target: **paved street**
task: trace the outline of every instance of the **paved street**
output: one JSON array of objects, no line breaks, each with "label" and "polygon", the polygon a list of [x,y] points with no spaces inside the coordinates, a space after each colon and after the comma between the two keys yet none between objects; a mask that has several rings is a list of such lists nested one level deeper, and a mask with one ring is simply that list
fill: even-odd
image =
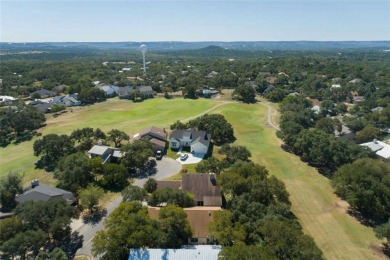
[{"label": "paved street", "polygon": [[[86,255],[92,257],[91,252],[91,248],[92,244],[91,242],[97,231],[104,229],[103,223],[105,218],[104,216],[98,223],[94,224],[84,224],[81,219],[73,220],[71,225],[73,233],[75,231],[79,232],[79,236],[83,236],[84,241],[83,245],[84,246],[77,251],[76,255]],[[161,161],[155,161],[158,164],[149,172],[151,173],[150,177],[152,177],[158,180],[162,180],[172,176],[178,173],[181,169],[181,164],[173,159],[164,157]],[[107,216],[122,202],[122,198],[123,197],[119,196],[107,206]],[[136,179],[135,180],[134,185],[142,187],[143,185],[149,177],[149,175],[145,174]],[[151,164],[154,165],[154,159],[150,160]]]}]

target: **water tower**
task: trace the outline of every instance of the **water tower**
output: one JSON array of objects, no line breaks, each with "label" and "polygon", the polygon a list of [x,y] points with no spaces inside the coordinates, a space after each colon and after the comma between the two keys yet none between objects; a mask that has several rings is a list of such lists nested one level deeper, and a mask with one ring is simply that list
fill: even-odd
[{"label": "water tower", "polygon": [[146,72],[146,66],[145,59],[145,55],[147,51],[147,46],[144,44],[143,43],[140,47],[140,51],[142,52],[143,58],[143,70],[145,74]]}]

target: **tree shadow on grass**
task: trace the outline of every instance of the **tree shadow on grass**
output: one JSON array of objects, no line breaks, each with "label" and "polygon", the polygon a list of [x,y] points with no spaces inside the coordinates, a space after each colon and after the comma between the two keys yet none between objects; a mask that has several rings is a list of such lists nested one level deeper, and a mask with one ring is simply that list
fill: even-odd
[{"label": "tree shadow on grass", "polygon": [[95,225],[99,223],[102,219],[103,217],[107,216],[107,209],[99,207],[93,212],[86,211],[82,216],[81,215],[84,224],[88,224]]}]

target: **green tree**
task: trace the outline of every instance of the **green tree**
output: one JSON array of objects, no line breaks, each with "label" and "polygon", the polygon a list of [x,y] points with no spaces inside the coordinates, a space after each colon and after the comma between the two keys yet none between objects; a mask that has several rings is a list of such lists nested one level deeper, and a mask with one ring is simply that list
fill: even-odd
[{"label": "green tree", "polygon": [[144,190],[145,190],[149,193],[153,193],[157,188],[157,181],[153,178],[148,178],[148,179],[143,186]]},{"label": "green tree", "polygon": [[85,127],[87,128],[78,129],[73,131],[70,136],[71,139],[78,143],[77,149],[81,151],[87,151],[91,148],[93,143],[94,133],[93,128]]},{"label": "green tree", "polygon": [[342,127],[341,122],[337,119],[333,119],[329,117],[325,117],[320,119],[316,122],[315,128],[316,128],[325,132],[329,134],[333,134],[335,130],[339,131],[340,133]]},{"label": "green tree", "polygon": [[124,132],[116,129],[112,129],[112,130],[108,132],[108,135],[107,140],[114,142],[115,147],[119,148],[120,146],[121,148],[121,143],[122,141],[126,141],[130,140],[130,137]]},{"label": "green tree", "polygon": [[270,251],[274,253],[278,259],[323,259],[322,253],[316,246],[313,239],[306,235],[304,235],[302,231],[291,226],[285,222],[279,221],[264,221],[257,231],[262,238],[266,247],[270,249]]},{"label": "green tree", "polygon": [[40,230],[28,230],[24,232],[18,233],[12,238],[3,243],[0,247],[0,249],[7,258],[8,255],[9,259],[14,259],[15,257],[19,257],[22,259],[27,259],[27,255],[34,257],[38,255],[40,249],[44,246],[47,241],[49,237],[44,231]]},{"label": "green tree", "polygon": [[35,157],[42,155],[40,159],[37,163],[37,166],[45,168],[47,170],[53,170],[57,164],[59,159],[64,156],[71,154],[75,151],[72,141],[67,135],[63,135],[49,134],[50,135],[45,135],[42,139],[35,141],[33,147]]},{"label": "green tree", "polygon": [[9,172],[5,177],[0,180],[0,202],[4,210],[9,210],[13,209],[16,205],[15,198],[17,194],[19,194],[23,193],[22,180],[24,175],[18,172]]},{"label": "green tree", "polygon": [[121,160],[121,164],[127,168],[134,169],[139,169],[145,166],[145,164],[149,161],[149,157],[153,156],[153,152],[152,145],[149,140],[137,140],[132,143],[126,145],[121,148],[121,153],[122,151],[123,156]]},{"label": "green tree", "polygon": [[137,186],[135,186],[129,185],[131,186],[127,186],[122,192],[123,202],[138,201],[143,201],[146,197],[147,199],[147,194],[146,190]]},{"label": "green tree", "polygon": [[337,103],[336,108],[338,114],[342,114],[343,115],[348,112],[348,107],[345,103],[339,102],[341,103]]},{"label": "green tree", "polygon": [[64,238],[69,236],[71,231],[70,226],[71,218],[76,217],[76,209],[69,205],[62,199],[53,199],[45,202],[41,201],[36,202],[28,201],[18,205],[15,209],[15,213],[19,219],[23,222],[24,227],[27,229],[36,230],[40,229],[48,233],[53,241],[62,241]]},{"label": "green tree", "polygon": [[140,202],[130,202],[128,203],[121,203],[107,218],[104,225],[105,229],[97,232],[96,236],[92,239],[92,253],[94,257],[100,256],[104,259],[127,259],[130,248],[153,247],[157,247],[160,234],[158,223],[159,222],[149,219],[147,208],[142,206]]},{"label": "green tree", "polygon": [[263,246],[246,245],[241,242],[237,242],[239,243],[236,243],[232,246],[222,247],[222,249],[219,255],[220,258],[224,259],[239,260],[243,259],[252,260],[275,260],[277,259],[273,253],[269,250]]},{"label": "green tree", "polygon": [[175,123],[170,126],[171,131],[172,130],[177,130],[175,129],[180,130],[185,129],[187,128],[186,124],[183,123],[178,120]]},{"label": "green tree", "polygon": [[390,216],[390,166],[388,163],[373,159],[363,158],[364,159],[359,159],[350,164],[346,164],[339,168],[335,173],[332,180],[332,184],[335,189],[336,194],[347,200],[352,208],[375,220],[387,220]]},{"label": "green tree", "polygon": [[187,215],[183,209],[177,206],[171,205],[165,206],[167,207],[162,207],[159,212],[159,217],[160,229],[162,233],[161,242],[161,246],[168,248],[180,248],[183,244],[187,244],[189,239],[192,235],[191,227],[187,219]]},{"label": "green tree", "polygon": [[233,128],[231,124],[227,122],[226,118],[220,114],[205,114],[205,115],[189,121],[186,128],[193,128],[204,131],[211,135],[211,139],[218,145],[226,143],[230,143],[235,140]]},{"label": "green tree", "polygon": [[336,110],[336,106],[332,100],[323,100],[320,104],[320,113],[324,116],[328,115],[333,116],[337,114]]},{"label": "green tree", "polygon": [[80,205],[87,209],[91,212],[93,212],[95,207],[99,204],[99,200],[104,196],[104,190],[96,185],[90,184],[85,189],[79,190],[78,194],[79,196],[79,201]]},{"label": "green tree", "polygon": [[113,188],[120,188],[120,189],[128,185],[127,175],[128,175],[126,168],[122,165],[111,163],[103,165],[103,178],[101,181],[103,185]]},{"label": "green tree", "polygon": [[356,134],[355,138],[357,142],[362,143],[372,141],[375,139],[379,138],[381,135],[381,133],[379,129],[373,126],[369,125],[367,125],[367,126]]},{"label": "green tree", "polygon": [[153,206],[156,206],[162,203],[164,203],[176,205],[182,207],[189,207],[193,206],[193,199],[191,195],[181,190],[169,188],[162,188],[164,189],[157,190],[152,193],[152,195],[149,200],[149,204]]},{"label": "green tree", "polygon": [[209,225],[209,231],[210,235],[214,237],[222,246],[231,246],[236,243],[240,242],[244,242],[246,235],[245,230],[240,223],[233,223],[233,217],[232,213],[228,210],[224,210],[222,211],[217,211],[213,213],[213,221]]},{"label": "green tree", "polygon": [[390,247],[390,218],[387,223],[381,225],[376,227],[375,230],[376,236],[381,239],[385,238],[386,239],[385,243],[384,243],[387,248],[385,249],[389,249]]},{"label": "green tree", "polygon": [[63,157],[59,162],[57,169],[54,174],[55,178],[59,180],[58,186],[63,189],[71,191],[75,193],[81,188],[85,188],[89,183],[93,182],[94,178],[92,170],[88,156],[80,152]]},{"label": "green tree", "polygon": [[7,218],[0,221],[0,244],[1,244],[10,239],[16,236],[16,234],[22,231],[23,227],[22,223],[20,219],[14,216],[14,217]]},{"label": "green tree", "polygon": [[244,146],[231,146],[228,144],[224,144],[218,152],[220,154],[221,154],[225,155],[227,160],[231,163],[232,163],[238,160],[247,161],[248,161],[251,155],[250,151]]},{"label": "green tree", "polygon": [[229,164],[224,161],[222,161],[212,156],[213,157],[208,158],[203,160],[197,164],[196,163],[195,169],[197,172],[206,173],[212,173],[219,174],[225,169],[230,166],[229,165]]},{"label": "green tree", "polygon": [[233,91],[232,96],[233,98],[243,102],[246,103],[255,103],[256,101],[256,93],[254,88],[248,84],[243,84],[239,86]]}]

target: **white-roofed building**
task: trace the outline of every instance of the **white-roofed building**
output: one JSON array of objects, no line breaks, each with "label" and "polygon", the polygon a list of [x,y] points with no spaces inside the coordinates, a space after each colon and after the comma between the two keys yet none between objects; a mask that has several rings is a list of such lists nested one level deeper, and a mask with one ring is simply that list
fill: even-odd
[{"label": "white-roofed building", "polygon": [[179,249],[152,249],[154,248],[146,249],[148,248],[140,249],[130,249],[129,260],[182,260],[186,259],[209,260],[214,260],[218,259],[218,255],[222,247],[219,245],[196,245],[192,246],[191,245],[185,246]]},{"label": "white-roofed building", "polygon": [[381,141],[375,139],[371,142],[364,143],[359,145],[364,146],[365,146],[371,149],[379,158],[383,158],[386,159],[390,158],[390,145]]},{"label": "white-roofed building", "polygon": [[107,163],[114,162],[118,161],[123,155],[118,148],[110,147],[111,146],[98,145],[94,145],[88,152],[90,159],[98,157],[102,158],[103,162],[103,164]]}]

